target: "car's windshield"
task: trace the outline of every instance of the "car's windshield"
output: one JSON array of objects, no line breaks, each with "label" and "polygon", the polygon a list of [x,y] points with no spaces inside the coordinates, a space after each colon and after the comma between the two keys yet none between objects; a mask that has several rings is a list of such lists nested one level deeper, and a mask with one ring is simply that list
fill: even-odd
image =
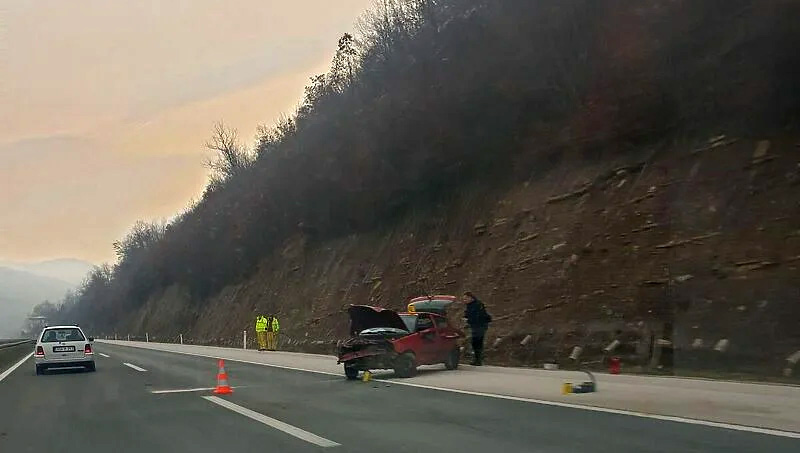
[{"label": "car's windshield", "polygon": [[362,330],[358,335],[389,334],[408,334],[408,331],[401,329],[390,327],[373,327],[375,328],[370,328]]},{"label": "car's windshield", "polygon": [[399,314],[408,331],[410,332],[414,332],[416,328],[417,315],[413,314]]},{"label": "car's windshield", "polygon": [[55,328],[53,329],[48,329],[43,332],[41,342],[44,343],[56,342],[75,341],[84,341],[85,338],[80,329],[74,328]]}]

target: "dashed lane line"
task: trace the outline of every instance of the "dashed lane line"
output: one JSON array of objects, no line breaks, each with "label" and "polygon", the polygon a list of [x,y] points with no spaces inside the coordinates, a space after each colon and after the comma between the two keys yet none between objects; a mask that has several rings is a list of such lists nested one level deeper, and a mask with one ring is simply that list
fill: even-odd
[{"label": "dashed lane line", "polygon": [[123,365],[127,366],[137,371],[142,372],[146,372],[147,370],[138,366],[131,364],[132,363],[123,362]]},{"label": "dashed lane line", "polygon": [[276,419],[267,416],[231,402],[215,396],[203,396],[203,398],[213,403],[240,414],[271,427],[277,429],[297,438],[321,447],[334,447],[342,445],[340,444]]}]

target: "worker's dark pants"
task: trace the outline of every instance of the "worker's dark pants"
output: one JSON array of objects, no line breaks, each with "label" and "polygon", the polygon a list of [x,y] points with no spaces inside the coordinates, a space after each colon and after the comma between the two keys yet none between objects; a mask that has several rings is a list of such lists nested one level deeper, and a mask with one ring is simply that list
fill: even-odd
[{"label": "worker's dark pants", "polygon": [[484,343],[485,336],[488,326],[484,325],[480,325],[476,326],[470,326],[471,334],[471,338],[472,348],[474,353],[475,359],[476,364],[482,364],[483,359]]}]

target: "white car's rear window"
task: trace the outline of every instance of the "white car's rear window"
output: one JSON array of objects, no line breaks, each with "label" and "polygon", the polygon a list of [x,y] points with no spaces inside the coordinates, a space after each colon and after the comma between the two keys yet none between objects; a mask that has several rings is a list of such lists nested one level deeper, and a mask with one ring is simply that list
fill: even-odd
[{"label": "white car's rear window", "polygon": [[48,329],[43,332],[41,342],[44,343],[71,341],[84,341],[85,337],[79,329],[75,328],[57,328],[53,329]]}]

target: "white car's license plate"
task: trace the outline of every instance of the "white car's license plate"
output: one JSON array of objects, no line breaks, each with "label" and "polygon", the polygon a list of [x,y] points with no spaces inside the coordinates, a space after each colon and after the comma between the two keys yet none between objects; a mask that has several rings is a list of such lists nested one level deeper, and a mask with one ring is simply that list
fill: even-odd
[{"label": "white car's license plate", "polygon": [[76,347],[72,346],[56,346],[54,347],[53,348],[53,352],[74,352]]}]

